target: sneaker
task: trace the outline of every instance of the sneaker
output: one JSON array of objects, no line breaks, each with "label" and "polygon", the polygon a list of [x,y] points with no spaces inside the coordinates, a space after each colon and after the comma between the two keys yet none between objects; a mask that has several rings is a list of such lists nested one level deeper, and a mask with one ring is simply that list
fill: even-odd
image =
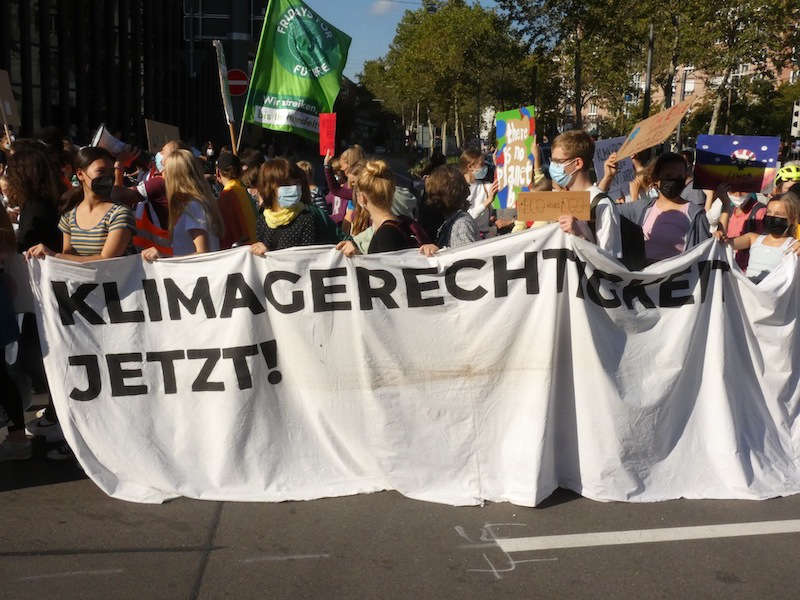
[{"label": "sneaker", "polygon": [[54,461],[61,461],[74,460],[74,455],[69,446],[66,442],[63,442],[55,448],[46,453],[46,459]]},{"label": "sneaker", "polygon": [[26,426],[26,434],[33,437],[44,437],[47,443],[55,443],[64,440],[63,432],[58,422],[51,421],[43,416],[33,421],[30,421]]},{"label": "sneaker", "polygon": [[17,442],[6,438],[0,445],[0,462],[28,460],[32,457],[32,444],[30,440],[27,440],[23,442]]}]

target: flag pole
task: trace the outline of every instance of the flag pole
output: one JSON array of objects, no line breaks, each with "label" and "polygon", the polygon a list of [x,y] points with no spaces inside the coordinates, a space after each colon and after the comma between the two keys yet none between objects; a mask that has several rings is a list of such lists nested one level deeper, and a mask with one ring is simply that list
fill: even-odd
[{"label": "flag pole", "polygon": [[238,155],[238,147],[234,123],[233,111],[228,80],[227,79],[227,70],[224,51],[220,40],[213,40],[212,44],[216,50],[221,94],[227,123],[232,145],[232,151],[234,155]]}]

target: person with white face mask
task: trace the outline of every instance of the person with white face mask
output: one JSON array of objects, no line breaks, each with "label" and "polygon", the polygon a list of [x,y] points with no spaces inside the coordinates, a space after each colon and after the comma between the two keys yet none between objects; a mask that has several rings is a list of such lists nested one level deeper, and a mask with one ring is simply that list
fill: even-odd
[{"label": "person with white face mask", "polygon": [[[763,230],[763,222],[768,208],[757,200],[756,193],[728,192],[728,197],[730,201],[730,215],[725,233],[726,237],[732,239],[751,233],[761,234]],[[748,266],[749,254],[748,248],[736,250],[736,260],[741,269],[746,271]]]},{"label": "person with white face mask", "polygon": [[488,168],[484,155],[476,150],[470,149],[463,152],[460,158],[460,167],[469,186],[470,194],[468,200],[468,214],[475,220],[481,237],[485,238],[489,232],[491,213],[491,206],[498,189],[497,182],[488,180]]},{"label": "person with white face mask", "polygon": [[260,217],[257,222],[257,236],[259,241],[251,246],[251,253],[261,257],[268,251],[274,251],[292,247],[319,244],[320,233],[316,231],[314,218],[309,209],[311,198],[306,176],[296,164],[283,158],[276,158],[267,161],[260,167],[258,179],[258,192],[261,204],[260,209]]}]

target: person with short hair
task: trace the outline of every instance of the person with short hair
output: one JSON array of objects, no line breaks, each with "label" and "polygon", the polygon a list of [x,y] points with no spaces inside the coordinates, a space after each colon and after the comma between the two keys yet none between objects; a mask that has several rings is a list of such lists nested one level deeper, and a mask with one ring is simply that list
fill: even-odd
[{"label": "person with short hair", "polygon": [[478,241],[480,237],[477,225],[472,216],[466,210],[469,204],[470,188],[460,169],[454,166],[445,165],[435,169],[425,181],[426,202],[439,211],[444,217],[444,223],[437,229],[436,243],[433,249],[429,245],[423,246],[423,253],[429,255],[438,250],[445,247],[454,248],[462,246]]},{"label": "person with short hair", "polygon": [[491,206],[498,189],[498,183],[494,181],[488,181],[489,171],[485,155],[475,149],[466,149],[459,158],[459,167],[469,187],[469,214],[475,221],[481,237],[486,237],[489,231],[491,216]]},{"label": "person with short hair", "polygon": [[240,182],[242,171],[240,159],[235,155],[229,152],[222,152],[217,159],[215,174],[217,180],[223,188],[220,192],[218,204],[224,225],[225,233],[220,240],[220,249],[225,249],[244,244],[251,244],[257,240],[256,223],[256,211],[246,190]]}]

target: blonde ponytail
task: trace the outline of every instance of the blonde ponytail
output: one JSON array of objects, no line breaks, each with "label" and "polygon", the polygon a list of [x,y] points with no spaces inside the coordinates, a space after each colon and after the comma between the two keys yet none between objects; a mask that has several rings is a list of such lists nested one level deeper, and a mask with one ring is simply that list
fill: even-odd
[{"label": "blonde ponytail", "polygon": [[381,160],[367,160],[363,162],[363,169],[357,178],[356,183],[358,193],[363,194],[369,199],[370,203],[385,210],[390,210],[392,205],[395,189],[393,174],[387,163]]}]

